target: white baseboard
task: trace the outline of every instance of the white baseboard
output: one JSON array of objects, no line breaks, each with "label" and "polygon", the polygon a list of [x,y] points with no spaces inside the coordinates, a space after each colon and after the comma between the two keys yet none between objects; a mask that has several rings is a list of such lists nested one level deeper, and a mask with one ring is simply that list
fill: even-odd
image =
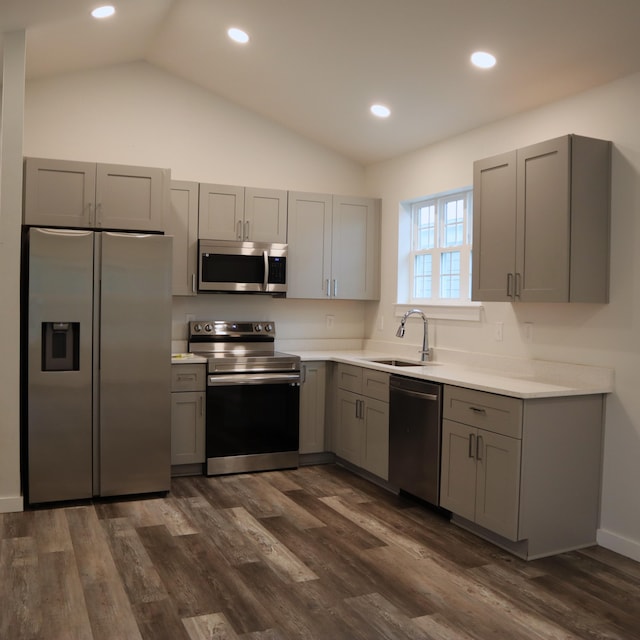
[{"label": "white baseboard", "polygon": [[629,539],[613,532],[602,529],[597,530],[597,543],[601,546],[615,552],[640,562],[640,541]]},{"label": "white baseboard", "polygon": [[14,497],[0,497],[0,513],[5,513],[20,512],[24,510],[24,502],[22,496],[18,496]]}]

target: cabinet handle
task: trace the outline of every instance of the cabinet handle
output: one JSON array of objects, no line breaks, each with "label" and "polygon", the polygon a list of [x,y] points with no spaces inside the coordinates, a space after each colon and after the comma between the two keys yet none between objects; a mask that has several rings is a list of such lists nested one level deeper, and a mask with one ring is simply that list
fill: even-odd
[{"label": "cabinet handle", "polygon": [[513,287],[513,274],[508,272],[507,277],[507,297],[511,298],[514,296]]},{"label": "cabinet handle", "polygon": [[331,297],[330,288],[330,279],[326,279],[326,295],[327,297]]},{"label": "cabinet handle", "polygon": [[203,417],[204,415],[204,404],[202,395],[199,399],[199,405],[200,417]]},{"label": "cabinet handle", "polygon": [[101,226],[102,222],[102,204],[100,203],[96,203],[95,212],[95,223],[94,221],[95,226]]},{"label": "cabinet handle", "polygon": [[237,224],[237,234],[236,232],[237,238],[238,240],[242,240],[242,221],[238,221]]},{"label": "cabinet handle", "polygon": [[89,225],[94,226],[93,206],[91,202],[89,202],[88,204],[87,202],[88,213]]},{"label": "cabinet handle", "polygon": [[486,415],[486,409],[481,407],[479,407],[469,406],[469,410],[475,413],[476,414]]},{"label": "cabinet handle", "polygon": [[482,436],[478,435],[476,443],[476,459],[479,461],[483,459],[482,454],[483,445],[483,441]]},{"label": "cabinet handle", "polygon": [[515,298],[519,298],[521,294],[521,274],[516,272],[515,277],[515,289],[514,296]]},{"label": "cabinet handle", "polygon": [[468,455],[469,458],[474,458],[475,454],[475,434],[469,434],[469,438]]},{"label": "cabinet handle", "polygon": [[336,297],[337,297],[337,279],[334,279],[333,282],[333,296]]},{"label": "cabinet handle", "polygon": [[197,274],[193,273],[191,278],[192,282],[192,291],[193,293],[197,293],[196,276],[196,275]]},{"label": "cabinet handle", "polygon": [[250,223],[251,222],[247,221],[245,223],[245,240],[249,240],[250,235],[249,232],[249,227]]},{"label": "cabinet handle", "polygon": [[302,365],[301,368],[301,379],[300,381],[303,385],[306,381],[306,365]]}]

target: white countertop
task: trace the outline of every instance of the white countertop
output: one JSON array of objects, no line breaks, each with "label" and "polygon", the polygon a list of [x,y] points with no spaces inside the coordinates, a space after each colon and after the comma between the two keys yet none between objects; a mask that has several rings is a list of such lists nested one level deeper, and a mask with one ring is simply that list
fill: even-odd
[{"label": "white countertop", "polygon": [[[505,373],[501,371],[462,364],[442,362],[435,362],[424,364],[417,362],[415,367],[400,367],[369,362],[368,359],[379,359],[397,357],[388,353],[364,351],[297,351],[289,350],[288,352],[300,356],[302,361],[333,361],[365,367],[396,374],[525,399],[609,393],[613,391],[613,370],[577,365],[564,365],[560,363],[539,363],[544,366],[523,367],[526,371]],[[411,361],[414,359],[398,356],[398,359]],[[529,365],[536,361],[523,361]]]},{"label": "white countertop", "polygon": [[[412,361],[415,359],[385,352],[366,350],[302,350],[285,348],[286,352],[299,356],[302,361],[330,361],[355,365],[406,376],[525,399],[611,393],[613,389],[613,370],[599,367],[520,359],[499,359],[483,356],[479,365],[478,358],[463,362],[435,361],[424,365],[416,360],[416,366],[401,367],[370,362],[371,359],[396,359]],[[172,353],[171,364],[206,364],[207,358],[189,353]]]}]

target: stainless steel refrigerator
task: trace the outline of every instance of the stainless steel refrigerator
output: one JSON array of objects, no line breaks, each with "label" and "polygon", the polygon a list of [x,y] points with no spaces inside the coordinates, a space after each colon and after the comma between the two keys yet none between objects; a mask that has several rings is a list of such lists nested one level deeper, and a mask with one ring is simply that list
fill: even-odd
[{"label": "stainless steel refrigerator", "polygon": [[28,503],[36,503],[118,495],[168,491],[170,476],[171,238],[161,235],[35,228],[25,231],[25,264],[27,278],[24,313],[28,314],[24,327],[26,368],[25,383],[26,486]]}]

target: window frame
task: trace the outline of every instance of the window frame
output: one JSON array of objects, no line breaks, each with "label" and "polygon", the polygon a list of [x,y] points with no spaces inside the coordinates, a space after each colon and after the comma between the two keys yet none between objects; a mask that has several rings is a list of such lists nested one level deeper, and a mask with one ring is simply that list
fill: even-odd
[{"label": "window frame", "polygon": [[[408,303],[416,306],[433,305],[455,305],[471,303],[472,241],[473,219],[473,190],[471,186],[456,190],[419,199],[409,203],[410,229],[411,234],[408,257],[409,294]],[[441,279],[440,267],[443,255],[457,250],[460,254],[460,295],[456,297],[442,297],[440,289]],[[446,226],[444,222],[445,209],[448,202],[463,200],[462,233],[462,244],[446,246],[445,236]],[[415,247],[419,231],[418,220],[418,211],[426,206],[435,206],[434,225],[434,246],[429,248]],[[422,255],[432,255],[431,290],[431,297],[427,298],[415,296],[417,276],[415,272],[416,257]]]}]

